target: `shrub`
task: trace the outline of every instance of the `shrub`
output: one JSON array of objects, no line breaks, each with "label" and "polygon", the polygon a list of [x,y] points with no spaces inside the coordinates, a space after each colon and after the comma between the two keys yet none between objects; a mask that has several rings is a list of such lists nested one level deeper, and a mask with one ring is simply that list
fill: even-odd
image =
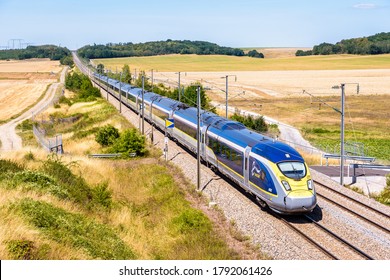
[{"label": "shrub", "polygon": [[24,155],[24,159],[29,160],[35,160],[35,156],[31,151],[29,152]]},{"label": "shrub", "polygon": [[121,136],[117,139],[113,145],[109,150],[110,152],[115,153],[122,153],[124,157],[128,157],[130,153],[136,153],[137,156],[142,156],[147,154],[145,136],[141,135],[140,134],[137,130],[133,128],[134,129],[126,130],[124,131]]},{"label": "shrub", "polygon": [[194,231],[198,234],[202,233],[207,234],[205,233],[210,233],[212,229],[212,225],[209,219],[200,211],[192,208],[188,208],[183,211],[177,218],[173,219],[173,224],[177,230],[181,233],[185,233]]},{"label": "shrub", "polygon": [[268,131],[268,127],[265,121],[263,116],[255,117],[250,116],[252,115],[246,116],[242,116],[238,114],[235,113],[231,118],[233,120],[240,122],[246,126],[246,127],[254,130],[260,132],[264,132]]},{"label": "shrub", "polygon": [[87,206],[92,199],[92,191],[84,179],[80,176],[73,174],[69,167],[71,165],[67,165],[62,162],[61,159],[55,155],[48,158],[48,160],[44,162],[43,167],[43,171],[48,175],[55,179],[58,184],[68,193],[70,198],[76,202]]},{"label": "shrub", "polygon": [[19,164],[14,162],[10,160],[0,159],[0,174],[2,174],[8,172],[16,172],[21,171],[24,169],[23,166],[19,165]]},{"label": "shrub", "polygon": [[118,129],[111,125],[107,125],[103,127],[99,129],[99,130],[96,134],[95,139],[100,145],[105,146],[109,146],[113,144],[120,136]]},{"label": "shrub", "polygon": [[99,184],[93,189],[93,201],[98,204],[104,207],[105,208],[110,209],[112,205],[112,193],[108,188],[108,183],[106,182]]},{"label": "shrub", "polygon": [[28,190],[45,191],[62,199],[69,198],[69,194],[67,190],[58,185],[54,179],[41,172],[26,170],[20,172],[16,172],[13,176],[13,181],[17,184],[14,186],[23,184],[23,188]]},{"label": "shrub", "polygon": [[7,248],[8,252],[12,259],[19,260],[30,260],[35,259],[34,254],[34,245],[33,241],[25,240],[12,240],[7,242]]},{"label": "shrub", "polygon": [[31,119],[27,119],[25,120],[17,126],[17,128],[23,130],[21,131],[32,130],[33,128],[33,124],[34,124],[32,120]]}]

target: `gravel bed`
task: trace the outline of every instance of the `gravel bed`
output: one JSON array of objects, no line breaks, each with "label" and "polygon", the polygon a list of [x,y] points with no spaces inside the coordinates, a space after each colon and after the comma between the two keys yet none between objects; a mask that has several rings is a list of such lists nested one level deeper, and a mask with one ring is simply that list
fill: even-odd
[{"label": "gravel bed", "polygon": [[[212,171],[205,166],[201,164],[201,184],[202,194],[208,198],[210,202],[215,203],[229,221],[233,221],[242,235],[250,237],[253,244],[259,247],[259,250],[274,259],[287,260],[314,260],[327,259],[329,258],[276,218],[264,211],[248,197],[224,180],[215,175]],[[196,158],[188,153],[173,141],[169,140],[168,159],[174,164],[179,167],[185,176],[196,186],[197,184],[197,162]],[[342,228],[349,223],[347,218],[338,218],[339,216],[344,217],[346,216],[338,214],[341,210],[332,210],[333,208],[321,202],[323,218],[327,223],[334,223],[336,228]],[[139,116],[124,106],[122,106],[122,113],[135,127],[139,127]],[[164,149],[164,135],[155,129],[154,132],[154,145],[160,149]],[[312,171],[314,179],[326,183],[327,178],[320,173]],[[110,96],[109,101],[119,109],[118,101]],[[150,125],[145,121],[144,127],[146,134],[150,132]],[[384,239],[383,243],[379,242],[379,244],[388,244],[388,238],[380,237],[378,240]],[[388,259],[390,256],[381,254],[381,258]],[[373,202],[379,208],[387,209],[379,205]],[[351,196],[355,195],[354,191],[346,190],[352,192]],[[359,226],[359,231],[364,232]],[[104,92],[103,96],[107,96]],[[363,239],[365,243],[367,239]],[[371,236],[374,238],[375,234]]]},{"label": "gravel bed", "polygon": [[390,235],[349,213],[341,209],[333,204],[321,199],[318,199],[318,204],[322,209],[322,218],[320,222],[322,225],[334,232],[354,245],[375,259],[390,259]]}]

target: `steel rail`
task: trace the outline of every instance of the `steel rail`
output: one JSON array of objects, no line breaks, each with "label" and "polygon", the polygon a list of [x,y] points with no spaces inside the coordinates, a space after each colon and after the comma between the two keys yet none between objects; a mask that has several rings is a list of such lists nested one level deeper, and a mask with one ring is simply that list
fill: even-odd
[{"label": "steel rail", "polygon": [[375,222],[356,212],[346,207],[330,198],[318,193],[317,192],[317,196],[324,198],[324,199],[329,201],[337,206],[350,213],[351,213],[356,216],[368,223],[369,223],[378,228],[390,234],[390,229],[387,228]]},{"label": "steel rail", "polygon": [[320,244],[313,239],[291,223],[282,217],[280,215],[273,212],[271,212],[271,216],[272,215],[281,221],[286,225],[292,229],[305,239],[315,246],[316,247],[322,252],[329,257],[334,260],[339,260],[339,258],[333,254],[328,250]]},{"label": "steel rail", "polygon": [[[354,202],[362,206],[367,208],[380,215],[386,217],[384,218],[390,219],[390,215],[379,210],[375,208],[351,197],[337,190],[335,190],[315,180],[314,179],[314,183],[323,187],[338,194],[343,197],[353,201]],[[318,196],[318,193],[317,194]]]},{"label": "steel rail", "polygon": [[303,215],[306,219],[310,221],[315,225],[334,237],[334,238],[338,240],[342,243],[346,245],[353,250],[362,256],[368,259],[369,260],[374,260],[374,258],[369,255],[354,245],[349,242],[345,239],[336,234],[330,230],[313,219],[309,216],[307,215]]}]

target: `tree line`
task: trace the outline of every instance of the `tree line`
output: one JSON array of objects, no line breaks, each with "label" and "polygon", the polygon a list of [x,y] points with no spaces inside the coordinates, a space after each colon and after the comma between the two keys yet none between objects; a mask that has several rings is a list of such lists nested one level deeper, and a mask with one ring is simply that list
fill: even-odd
[{"label": "tree line", "polygon": [[390,53],[390,32],[383,32],[372,36],[356,38],[342,40],[336,44],[326,43],[319,44],[314,46],[312,50],[307,51],[299,50],[296,52],[296,56],[319,55],[342,54],[372,55],[383,54]]},{"label": "tree line", "polygon": [[[186,54],[209,55],[219,55],[242,56],[246,55],[244,51],[238,48],[223,47],[213,43],[202,41],[178,40],[168,40],[164,41],[157,41],[135,44],[131,43],[121,43],[115,44],[111,43],[104,45],[100,44],[88,45],[83,47],[78,50],[78,54],[82,57],[89,59],[122,57],[145,56],[165,55],[170,54]],[[251,51],[251,55],[254,57],[262,57],[259,53]]]},{"label": "tree line", "polygon": [[21,60],[35,58],[48,58],[51,60],[59,60],[62,65],[68,65],[73,68],[74,62],[70,50],[66,48],[53,45],[42,45],[40,46],[29,46],[24,49],[20,49],[0,50],[0,60],[11,60],[9,59],[17,60]]}]

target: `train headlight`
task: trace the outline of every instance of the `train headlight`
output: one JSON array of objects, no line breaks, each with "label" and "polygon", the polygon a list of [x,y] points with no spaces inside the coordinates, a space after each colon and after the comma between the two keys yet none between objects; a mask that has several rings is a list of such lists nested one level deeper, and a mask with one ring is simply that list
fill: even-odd
[{"label": "train headlight", "polygon": [[308,188],[309,190],[313,190],[313,181],[312,180],[308,180],[307,183]]},{"label": "train headlight", "polygon": [[291,191],[291,188],[288,182],[283,180],[282,181],[281,180],[282,184],[286,191]]}]

